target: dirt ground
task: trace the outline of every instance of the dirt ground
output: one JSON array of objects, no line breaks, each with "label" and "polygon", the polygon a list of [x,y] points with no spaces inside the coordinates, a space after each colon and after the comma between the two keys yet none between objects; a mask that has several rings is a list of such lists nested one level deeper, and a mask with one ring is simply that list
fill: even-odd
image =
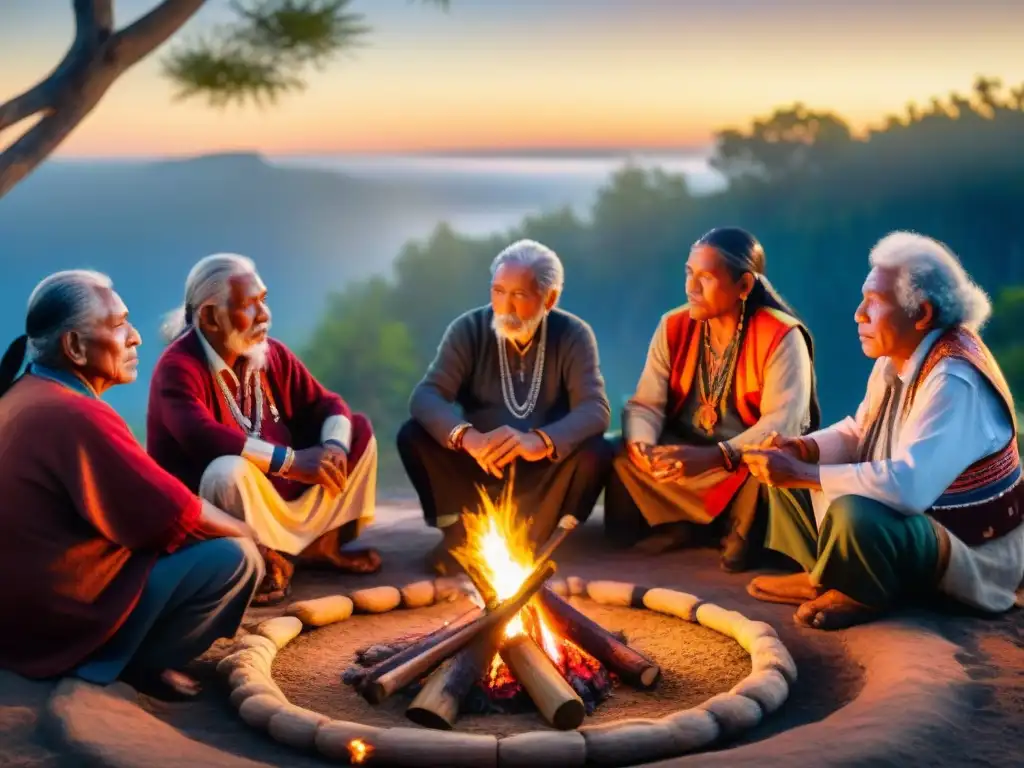
[{"label": "dirt ground", "polygon": [[[797,662],[800,675],[785,705],[742,739],[714,752],[680,758],[661,765],[819,765],[1024,766],[1024,611],[994,619],[918,610],[844,632],[825,633],[794,626],[791,608],[755,602],[742,591],[749,576],[721,573],[714,552],[699,550],[648,558],[609,549],[602,539],[599,516],[575,532],[556,557],[560,573],[682,589],[775,626]],[[227,646],[222,642],[193,667],[207,685],[197,701],[171,705],[140,698],[142,710],[127,701],[81,685],[31,682],[0,673],[0,765],[33,768],[81,764],[227,766],[257,765],[310,766],[326,764],[314,756],[300,755],[243,725],[211,668]],[[749,671],[749,657],[734,643],[704,628],[641,610],[602,607],[582,599],[577,606],[612,630],[623,629],[631,643],[661,663],[665,677],[653,692],[637,692],[621,684],[587,721],[592,724],[625,717],[654,717],[692,705],[730,687]],[[370,639],[383,640],[428,630],[466,608],[454,603],[378,616],[356,616],[346,622],[302,635],[278,655],[274,675],[293,702],[335,717],[383,725],[408,725],[402,711],[408,701],[396,696],[382,707],[371,707],[339,680],[355,651]],[[439,535],[421,525],[416,509],[394,506],[381,509],[378,522],[364,536],[385,556],[385,569],[369,578],[305,572],[296,578],[294,599],[339,593],[377,584],[401,585],[424,578],[422,560]],[[458,728],[501,735],[544,727],[538,715],[463,717]],[[248,625],[281,611],[274,608],[250,611]]]}]

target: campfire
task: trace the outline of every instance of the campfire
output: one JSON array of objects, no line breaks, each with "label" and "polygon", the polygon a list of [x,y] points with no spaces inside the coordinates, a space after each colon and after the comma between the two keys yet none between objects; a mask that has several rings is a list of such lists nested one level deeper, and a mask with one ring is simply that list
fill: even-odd
[{"label": "campfire", "polygon": [[571,515],[563,518],[550,540],[536,552],[530,542],[528,526],[517,514],[511,477],[499,499],[493,502],[482,488],[480,512],[464,514],[466,542],[452,552],[480,594],[479,606],[424,637],[363,649],[358,658],[360,666],[350,669],[343,678],[374,705],[401,690],[416,696],[405,712],[412,721],[429,728],[452,729],[460,713],[521,712],[534,706],[553,727],[564,730],[576,728],[611,692],[615,680],[641,688],[651,688],[660,676],[659,666],[577,610],[546,584],[557,569],[550,557],[578,523]]}]

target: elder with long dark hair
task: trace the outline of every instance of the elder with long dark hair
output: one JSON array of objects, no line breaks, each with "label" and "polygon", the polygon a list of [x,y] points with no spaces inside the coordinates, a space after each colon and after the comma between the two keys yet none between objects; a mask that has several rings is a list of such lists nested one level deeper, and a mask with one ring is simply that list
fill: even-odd
[{"label": "elder with long dark hair", "polygon": [[773,433],[795,436],[817,427],[821,415],[815,392],[811,335],[764,276],[765,256],[761,244],[746,230],[730,227],[711,230],[693,245],[686,265],[687,304],[664,314],[651,342],[645,367],[623,416],[624,443],[605,496],[606,531],[616,542],[639,542],[640,549],[653,554],[696,543],[704,531],[727,529],[721,563],[727,571],[745,570],[763,540],[763,511],[775,504],[810,504],[803,494],[761,487],[741,460],[740,449]]},{"label": "elder with long dark hair", "polygon": [[[199,686],[177,668],[204,652],[217,638],[233,636],[263,576],[263,563],[248,526],[199,498],[149,458],[118,414],[100,398],[110,387],[135,381],[140,337],[127,318],[127,309],[106,276],[91,271],[67,271],[49,276],[36,287],[29,300],[24,333],[12,342],[0,363],[0,568],[0,614],[17,618],[17,630],[0,633],[0,667],[34,679],[73,674],[102,685],[122,678],[152,694],[195,695]],[[27,372],[18,377],[27,359]]]}]

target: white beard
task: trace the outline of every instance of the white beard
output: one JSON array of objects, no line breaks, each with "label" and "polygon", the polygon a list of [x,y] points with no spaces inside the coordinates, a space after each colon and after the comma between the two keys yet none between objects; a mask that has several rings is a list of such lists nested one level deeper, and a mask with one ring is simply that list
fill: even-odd
[{"label": "white beard", "polygon": [[519,337],[523,341],[530,339],[540,325],[546,313],[542,307],[534,317],[522,320],[513,314],[502,314],[494,313],[491,325],[492,329],[499,338],[504,339],[515,340],[514,337]]},{"label": "white beard", "polygon": [[[246,358],[251,366],[257,370],[262,370],[266,366],[269,349],[269,343],[267,339],[254,344],[242,334],[232,330],[225,341],[226,346],[237,355]],[[269,328],[254,328],[252,332],[257,333],[269,330]]]}]

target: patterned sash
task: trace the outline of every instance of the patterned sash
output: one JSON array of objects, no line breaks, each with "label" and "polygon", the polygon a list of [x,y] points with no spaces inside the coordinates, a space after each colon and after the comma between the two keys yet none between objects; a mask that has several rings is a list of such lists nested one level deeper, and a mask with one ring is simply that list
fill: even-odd
[{"label": "patterned sash", "polygon": [[1012,395],[995,359],[978,336],[965,328],[959,327],[947,332],[934,344],[909,389],[902,416],[906,417],[922,382],[942,360],[952,358],[963,360],[980,372],[1001,397],[1013,429],[1009,443],[995,453],[976,462],[966,469],[935,502],[928,514],[969,546],[976,546],[1010,533],[1021,524],[1024,505],[1024,486],[1017,440],[1016,414]]}]

